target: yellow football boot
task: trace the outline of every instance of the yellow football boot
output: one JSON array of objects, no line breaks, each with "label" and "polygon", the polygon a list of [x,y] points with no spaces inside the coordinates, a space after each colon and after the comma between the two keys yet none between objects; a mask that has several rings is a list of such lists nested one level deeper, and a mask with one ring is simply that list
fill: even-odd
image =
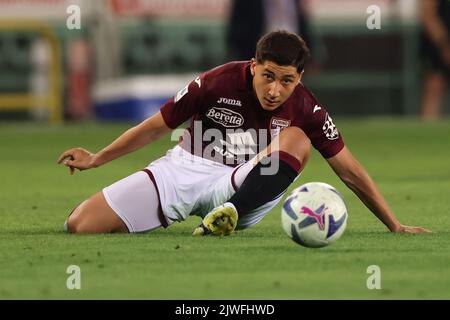
[{"label": "yellow football boot", "polygon": [[200,236],[210,234],[224,236],[229,235],[235,230],[237,223],[238,218],[238,214],[234,206],[231,203],[227,203],[214,209],[205,216],[203,220],[201,225],[194,230],[193,235]]}]

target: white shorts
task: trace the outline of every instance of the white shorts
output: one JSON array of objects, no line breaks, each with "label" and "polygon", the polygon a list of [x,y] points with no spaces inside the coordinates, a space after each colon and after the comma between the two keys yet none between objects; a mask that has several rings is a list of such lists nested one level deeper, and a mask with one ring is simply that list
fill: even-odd
[{"label": "white shorts", "polygon": [[[193,155],[178,146],[168,151],[166,155],[153,162],[143,171],[135,173],[103,189],[103,193],[109,205],[126,224],[130,232],[137,232],[148,231],[160,226],[166,227],[175,221],[183,221],[190,215],[196,215],[203,217],[214,208],[226,202],[237,190],[253,167],[253,160],[234,168]],[[237,229],[247,228],[259,222],[281,199],[282,195],[238,219]],[[158,199],[160,205],[158,211]]]}]

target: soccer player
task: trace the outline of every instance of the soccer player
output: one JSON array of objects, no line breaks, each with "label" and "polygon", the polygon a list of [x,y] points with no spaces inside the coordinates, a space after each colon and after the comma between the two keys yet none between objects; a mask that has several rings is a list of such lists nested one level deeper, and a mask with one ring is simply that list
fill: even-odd
[{"label": "soccer player", "polygon": [[343,139],[325,108],[301,82],[305,62],[309,54],[309,48],[299,36],[285,31],[276,31],[265,35],[257,43],[255,58],[250,61],[231,62],[203,73],[162,106],[159,112],[124,133],[109,145],[97,153],[92,153],[82,148],[75,148],[63,152],[57,161],[70,168],[70,173],[97,167],[140,148],[156,140],[191,118],[190,125],[184,132],[178,145],[144,169],[112,184],[83,202],[72,211],[65,225],[68,231],[74,233],[142,232],[168,226],[176,221],[184,221],[190,214],[203,217],[201,225],[194,230],[194,235],[228,235],[236,229],[244,229],[256,224],[279,202],[289,185],[298,177],[308,161],[311,146],[318,150],[341,179],[392,232],[420,233],[429,231],[423,228],[402,225],[396,218],[373,181],[345,145]]}]

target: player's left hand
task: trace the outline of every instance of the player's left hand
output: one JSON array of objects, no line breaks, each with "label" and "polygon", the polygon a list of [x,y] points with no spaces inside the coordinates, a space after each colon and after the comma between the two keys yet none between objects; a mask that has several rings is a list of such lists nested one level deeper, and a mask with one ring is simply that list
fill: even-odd
[{"label": "player's left hand", "polygon": [[432,233],[432,231],[428,229],[421,227],[410,226],[400,225],[399,227],[394,230],[392,230],[392,232],[399,233]]}]

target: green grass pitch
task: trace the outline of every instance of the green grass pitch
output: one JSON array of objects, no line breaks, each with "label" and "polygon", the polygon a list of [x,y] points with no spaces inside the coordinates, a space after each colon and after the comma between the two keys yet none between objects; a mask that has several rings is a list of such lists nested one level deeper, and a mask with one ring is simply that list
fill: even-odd
[{"label": "green grass pitch", "polygon": [[[297,185],[312,181],[324,181],[337,187],[345,197],[349,213],[347,229],[341,239],[331,246],[320,249],[307,249],[296,244],[285,235],[281,227],[279,205],[254,227],[225,238],[213,237],[193,238],[190,231],[201,221],[196,216],[166,229],[144,234],[126,235],[66,235],[61,228],[70,210],[82,200],[107,185],[142,168],[152,160],[162,155],[173,144],[168,137],[156,143],[99,168],[70,176],[65,168],[56,165],[57,156],[68,147],[82,146],[96,152],[130,126],[122,124],[88,124],[51,127],[27,123],[0,123],[0,299],[450,299],[450,121],[429,124],[408,120],[378,118],[361,120],[336,119],[348,146],[375,180],[398,217],[404,224],[424,226],[433,230],[433,234],[411,235],[391,234],[338,179],[318,153],[314,153]],[[78,265],[81,271],[81,290],[69,290],[66,286],[68,265]],[[381,273],[381,289],[368,290],[366,282],[370,275],[366,269],[372,265],[380,266]]]}]

